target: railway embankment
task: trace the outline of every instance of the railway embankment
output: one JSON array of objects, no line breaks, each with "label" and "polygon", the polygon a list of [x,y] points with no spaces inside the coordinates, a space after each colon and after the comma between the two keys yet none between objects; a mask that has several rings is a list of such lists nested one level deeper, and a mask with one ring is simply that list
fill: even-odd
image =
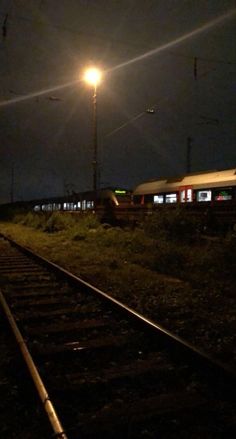
[{"label": "railway embankment", "polygon": [[235,331],[236,324],[235,301],[236,279],[236,239],[233,233],[226,236],[209,238],[201,236],[194,222],[181,218],[181,223],[175,218],[150,219],[141,227],[134,230],[115,228],[99,224],[93,216],[78,220],[67,216],[54,215],[44,219],[30,214],[28,217],[17,217],[14,223],[0,223],[0,231],[86,280],[117,298],[131,307],[196,345],[232,367],[236,366]]}]

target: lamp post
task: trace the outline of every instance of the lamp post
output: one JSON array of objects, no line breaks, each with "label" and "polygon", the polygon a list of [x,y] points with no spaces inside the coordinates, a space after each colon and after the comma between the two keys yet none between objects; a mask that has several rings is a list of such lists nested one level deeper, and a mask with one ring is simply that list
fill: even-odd
[{"label": "lamp post", "polygon": [[86,70],[84,75],[84,79],[88,84],[93,86],[93,159],[92,163],[93,169],[93,190],[96,195],[97,187],[97,163],[98,165],[97,158],[97,87],[101,80],[101,71],[96,68],[90,68]]}]

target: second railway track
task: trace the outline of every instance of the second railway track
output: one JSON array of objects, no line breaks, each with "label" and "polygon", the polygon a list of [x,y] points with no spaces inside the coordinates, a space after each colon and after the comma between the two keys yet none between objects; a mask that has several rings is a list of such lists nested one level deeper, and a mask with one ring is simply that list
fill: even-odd
[{"label": "second railway track", "polygon": [[65,431],[56,430],[58,438],[79,439],[159,438],[234,438],[236,432],[235,427],[236,421],[233,413],[235,377],[234,373],[187,343],[162,328],[139,315],[102,292],[46,260],[2,238],[0,260],[0,277],[5,280],[2,290],[2,303],[6,300],[12,317],[17,324],[36,367]]}]

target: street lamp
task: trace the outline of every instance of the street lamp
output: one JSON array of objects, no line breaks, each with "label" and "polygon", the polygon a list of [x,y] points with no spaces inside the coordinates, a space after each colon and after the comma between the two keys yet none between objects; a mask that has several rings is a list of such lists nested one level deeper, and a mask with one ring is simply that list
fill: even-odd
[{"label": "street lamp", "polygon": [[93,86],[93,159],[92,163],[93,167],[93,189],[96,195],[97,187],[97,87],[101,80],[102,75],[100,70],[96,68],[90,68],[86,70],[84,75],[84,79],[89,85]]}]

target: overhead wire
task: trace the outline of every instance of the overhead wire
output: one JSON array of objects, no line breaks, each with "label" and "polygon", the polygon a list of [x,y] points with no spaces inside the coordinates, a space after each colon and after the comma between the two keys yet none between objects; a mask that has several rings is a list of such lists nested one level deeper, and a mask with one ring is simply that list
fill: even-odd
[{"label": "overhead wire", "polygon": [[[94,33],[82,31],[77,29],[75,30],[68,27],[57,24],[53,24],[48,22],[44,24],[49,28],[52,28],[61,30],[75,35],[82,36],[88,41],[88,39],[95,40],[96,44],[100,40],[108,44],[116,44],[131,48],[140,50],[141,49],[150,51],[155,50],[149,46],[141,44],[142,45],[127,40],[114,38],[111,37],[107,38],[107,35],[103,35],[99,33]],[[207,57],[198,55],[197,58],[200,62],[201,61],[218,64],[232,65],[236,65],[236,61],[232,61]],[[42,25],[44,23],[40,20],[38,20],[26,16],[13,14],[11,12],[10,20],[26,21],[30,22],[34,24]],[[167,49],[167,53],[172,56],[177,57],[193,60],[197,57],[195,54],[191,55],[182,53]],[[4,21],[2,27],[3,32],[6,32],[5,28],[9,19],[9,14],[0,13],[0,16],[4,17]]]},{"label": "overhead wire", "polygon": [[[224,64],[229,65],[236,64],[236,63],[230,61],[208,58],[199,56],[197,57],[193,55],[187,55],[182,53],[170,51],[167,48],[167,53],[173,56],[178,57],[183,57],[189,59],[193,62],[193,72],[195,81],[197,81],[199,75],[198,72],[198,60],[207,62]],[[98,40],[99,39],[107,41],[107,37],[96,34],[91,34],[91,32],[88,36],[85,32],[71,29],[67,27],[59,25],[46,23],[46,26],[49,27],[62,30],[68,32],[79,35],[83,35],[86,36],[86,39],[90,38]],[[129,120],[113,130],[109,133],[104,136],[109,137],[117,132],[126,126],[130,123],[133,122],[142,116],[147,111],[145,110],[130,119]],[[110,38],[109,41],[112,43],[120,44],[131,47],[140,49],[140,45],[118,39],[114,39]],[[42,21],[36,20],[36,19],[21,15],[11,15],[11,19],[22,20],[28,21],[34,23],[42,24]],[[5,37],[7,34],[7,28],[8,14],[5,14],[4,16],[3,31]],[[17,102],[21,100],[21,98],[17,98],[13,101]],[[52,91],[54,89],[49,87],[48,91]],[[36,95],[35,93],[30,94],[32,97]],[[65,86],[72,85],[72,83],[69,83]],[[205,76],[208,72],[207,73],[200,76]],[[60,89],[59,85],[56,89]],[[38,93],[43,95],[43,92]],[[4,15],[1,12],[0,15]],[[40,3],[40,8],[42,6]]]}]

